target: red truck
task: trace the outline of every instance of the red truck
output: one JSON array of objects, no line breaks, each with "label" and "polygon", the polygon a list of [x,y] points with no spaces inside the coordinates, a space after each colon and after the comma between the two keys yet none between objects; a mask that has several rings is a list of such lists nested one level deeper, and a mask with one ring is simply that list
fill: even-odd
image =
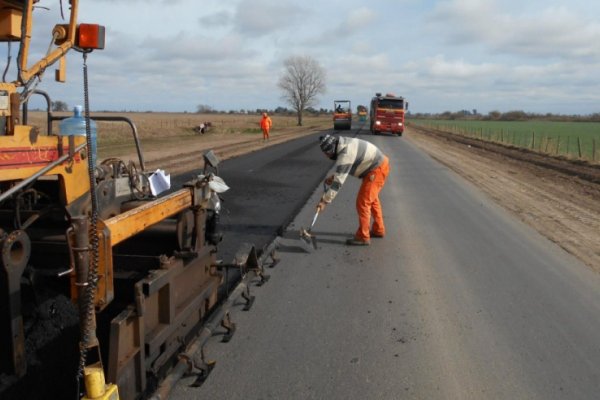
[{"label": "red truck", "polygon": [[402,97],[389,93],[384,95],[377,93],[372,99],[370,105],[370,129],[373,134],[378,134],[382,132],[388,132],[402,136],[405,126],[405,113],[408,109],[408,102]]}]

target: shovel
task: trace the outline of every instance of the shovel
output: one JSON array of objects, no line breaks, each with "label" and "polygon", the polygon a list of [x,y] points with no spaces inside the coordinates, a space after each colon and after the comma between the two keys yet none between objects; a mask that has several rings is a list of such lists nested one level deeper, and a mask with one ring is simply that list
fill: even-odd
[{"label": "shovel", "polygon": [[[301,228],[300,232],[300,236],[302,243],[306,246],[304,246],[309,252],[313,249],[317,250],[317,241],[316,237],[311,232],[314,225],[319,215],[320,209],[317,210],[314,216],[311,224],[308,230]],[[326,180],[323,184],[323,192],[325,193],[328,189],[330,185]]]},{"label": "shovel", "polygon": [[317,219],[319,214],[319,210],[318,209],[314,216],[311,224],[308,230],[301,228],[300,235],[301,241],[305,244],[307,249],[312,250],[312,248],[317,249],[317,241],[316,237],[311,232],[312,229]]}]

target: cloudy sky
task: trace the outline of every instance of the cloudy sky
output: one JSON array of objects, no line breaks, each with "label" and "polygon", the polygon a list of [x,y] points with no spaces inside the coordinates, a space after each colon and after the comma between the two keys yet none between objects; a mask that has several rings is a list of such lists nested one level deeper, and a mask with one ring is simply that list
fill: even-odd
[{"label": "cloudy sky", "polygon": [[[521,110],[538,113],[585,114],[600,112],[600,2],[585,0],[362,0],[302,0],[80,0],[79,22],[103,24],[106,28],[106,48],[88,55],[91,110],[174,111],[194,112],[201,103],[222,111],[286,106],[276,83],[283,72],[283,60],[292,55],[311,56],[326,70],[326,93],[319,97],[317,107],[332,108],[334,99],[347,98],[355,105],[367,104],[375,92],[392,92],[407,98],[412,112],[437,112],[475,109],[479,112]],[[68,57],[67,83],[53,83],[53,71],[48,71],[39,87],[70,106],[82,103],[82,55],[72,51]],[[50,9],[37,9],[33,51],[46,52],[52,25],[60,22],[59,0],[42,0],[37,4]],[[14,80],[14,65],[9,71],[9,80]],[[3,54],[6,60],[7,45],[1,42]]]}]

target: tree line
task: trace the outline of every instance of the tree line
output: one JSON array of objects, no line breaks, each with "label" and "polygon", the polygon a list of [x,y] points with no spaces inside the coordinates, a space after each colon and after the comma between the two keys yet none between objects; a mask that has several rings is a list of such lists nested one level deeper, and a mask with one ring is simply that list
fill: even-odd
[{"label": "tree line", "polygon": [[[295,110],[280,106],[272,109],[257,108],[253,110],[247,109],[231,110],[222,110],[216,109],[208,105],[201,104],[196,107],[196,113],[203,114],[262,114],[264,111],[270,114],[289,115],[295,115],[296,111]],[[308,107],[303,111],[308,114],[317,116],[323,114],[333,113],[333,110],[322,108],[317,109],[312,107]]]},{"label": "tree line", "polygon": [[531,113],[520,110],[516,110],[505,112],[495,111],[491,111],[486,114],[478,113],[476,109],[471,110],[462,110],[454,112],[449,111],[445,111],[441,113],[408,113],[409,117],[415,119],[430,119],[453,120],[470,120],[493,121],[519,121],[542,120],[557,122],[600,122],[600,113],[595,113],[584,115],[573,114],[569,115],[548,113]]}]

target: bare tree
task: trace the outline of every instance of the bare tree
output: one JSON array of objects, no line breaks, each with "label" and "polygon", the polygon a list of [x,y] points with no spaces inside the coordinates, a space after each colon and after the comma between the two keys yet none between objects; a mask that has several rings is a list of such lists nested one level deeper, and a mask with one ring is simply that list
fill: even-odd
[{"label": "bare tree", "polygon": [[211,106],[203,104],[199,104],[197,107],[196,113],[210,113],[214,112],[214,110]]},{"label": "bare tree", "polygon": [[70,110],[66,102],[58,100],[56,101],[52,101],[51,103],[51,107],[52,111],[62,112]]},{"label": "bare tree", "polygon": [[284,60],[285,72],[280,78],[278,86],[284,93],[282,99],[287,102],[296,113],[298,120],[298,126],[302,126],[302,117],[303,113],[307,108],[315,105],[316,101],[317,95],[324,93],[326,89],[325,82],[325,71],[316,60],[308,56],[293,56]]}]

